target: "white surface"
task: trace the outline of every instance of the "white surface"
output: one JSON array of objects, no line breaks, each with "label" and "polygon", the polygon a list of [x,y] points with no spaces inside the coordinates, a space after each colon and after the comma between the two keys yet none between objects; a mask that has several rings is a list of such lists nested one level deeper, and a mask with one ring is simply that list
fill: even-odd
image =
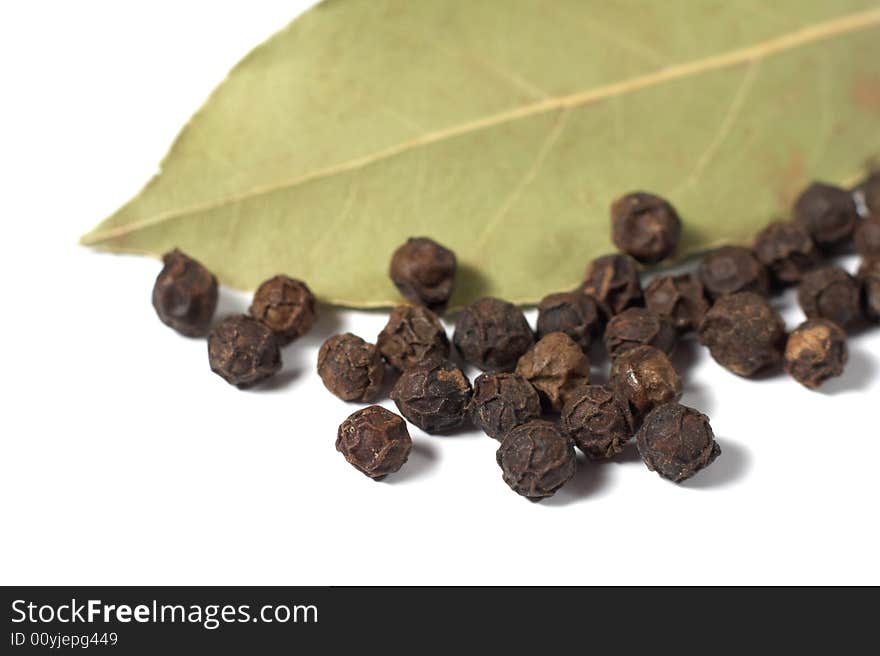
[{"label": "white surface", "polygon": [[[687,370],[684,402],[708,412],[724,453],[711,468],[681,487],[664,482],[635,459],[582,468],[573,482],[550,501],[533,505],[504,486],[493,456],[498,443],[478,433],[435,438],[412,429],[415,450],[404,471],[378,484],[351,468],[334,449],[336,427],[355,407],[326,393],[313,369],[317,346],[330,332],[349,329],[371,340],[384,324],[384,314],[326,311],[311,336],[284,350],[285,369],[274,389],[240,392],[209,372],[204,341],[181,338],[156,319],[148,298],[159,265],[151,259],[100,255],[77,246],[75,239],[136,192],[153,170],[178,129],[234,62],[307,3],[109,2],[3,3],[0,8],[2,218],[4,222],[3,289],[0,490],[0,584],[200,584],[879,583],[877,513],[878,413],[880,330],[853,338],[847,375],[815,394],[784,377],[755,383],[734,377],[699,352]],[[247,298],[222,291],[222,311],[246,308]],[[800,316],[789,298],[787,318],[793,324]]]}]

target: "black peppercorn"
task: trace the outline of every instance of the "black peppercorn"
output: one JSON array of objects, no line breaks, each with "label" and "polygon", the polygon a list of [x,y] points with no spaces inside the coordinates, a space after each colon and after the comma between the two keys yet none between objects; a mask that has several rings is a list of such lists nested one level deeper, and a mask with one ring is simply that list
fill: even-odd
[{"label": "black peppercorn", "polygon": [[656,277],[648,286],[644,293],[646,306],[651,310],[670,319],[678,330],[682,332],[695,329],[699,324],[709,307],[702,281],[694,274],[688,273],[679,275],[669,275]]},{"label": "black peppercorn", "polygon": [[473,424],[491,437],[500,440],[511,429],[530,420],[541,418],[541,403],[538,393],[526,379],[516,373],[484,373],[477,377],[473,385],[473,394],[469,409],[469,415]]},{"label": "black peppercorn", "polygon": [[643,192],[633,192],[618,198],[611,207],[612,239],[617,247],[640,262],[648,264],[656,263],[669,257],[676,250],[681,232],[681,221],[676,211],[669,202],[658,196]]},{"label": "black peppercorn", "polygon": [[868,217],[860,221],[854,232],[854,242],[857,253],[865,259],[880,259],[880,213]]},{"label": "black peppercorn", "polygon": [[267,325],[273,331],[280,345],[285,345],[308,332],[311,328],[316,317],[315,299],[309,288],[304,282],[282,275],[278,275],[261,284],[255,293],[250,309],[250,314]]},{"label": "black peppercorn", "polygon": [[795,222],[773,222],[757,234],[753,247],[758,260],[768,268],[779,283],[791,283],[798,282],[806,272],[816,267],[820,257],[811,237],[801,225]]},{"label": "black peppercorn", "polygon": [[539,338],[553,332],[563,332],[575,341],[582,349],[587,350],[591,343],[593,336],[599,332],[601,324],[601,318],[596,301],[591,297],[578,291],[547,295],[538,305],[537,332]]},{"label": "black peppercorn", "polygon": [[875,321],[880,321],[880,259],[865,260],[861,265],[858,272],[858,277],[863,289],[863,297],[866,316]]},{"label": "black peppercorn", "polygon": [[247,315],[237,315],[226,318],[213,327],[208,337],[208,353],[211,370],[221,376],[229,383],[241,388],[247,388],[277,373],[282,365],[280,351],[276,338],[270,329],[262,323]]},{"label": "black peppercorn", "polygon": [[569,480],[574,476],[577,464],[573,441],[553,423],[541,420],[534,420],[513,428],[507,433],[496,453],[496,460],[502,471],[503,479],[515,492],[535,502],[552,495]]},{"label": "black peppercorn", "polygon": [[656,472],[662,477],[677,483],[686,480],[712,463],[721,453],[708,419],[704,414],[677,403],[667,403],[656,408],[647,416],[636,437],[639,452],[648,469]]},{"label": "black peppercorn", "polygon": [[565,333],[557,332],[549,334],[542,338],[518,360],[516,372],[528,381],[538,392],[546,407],[558,413],[569,394],[580,385],[589,382],[590,370],[589,360],[581,348]]},{"label": "black peppercorn", "polygon": [[207,334],[218,300],[218,287],[216,279],[203,265],[176,249],[163,256],[163,268],[155,282],[152,294],[152,303],[161,321],[183,335],[193,337]]},{"label": "black peppercorn", "polygon": [[624,403],[633,420],[633,425],[638,426],[647,414],[657,405],[681,399],[683,389],[680,377],[666,354],[654,346],[637,346],[625,352],[612,362],[610,385],[619,400]]},{"label": "black peppercorn", "polygon": [[864,198],[865,206],[868,212],[876,216],[880,216],[880,170],[870,175],[860,186],[860,188]]},{"label": "black peppercorn", "polygon": [[405,423],[401,417],[379,406],[370,406],[352,413],[339,427],[336,442],[336,448],[350,464],[367,476],[375,480],[380,480],[389,474],[398,471],[407,460],[412,447],[412,442]]},{"label": "black peppercorn", "polygon": [[827,248],[837,245],[851,237],[858,217],[857,210],[853,196],[850,192],[835,186],[819,182],[813,182],[797,199],[794,206],[794,214],[797,221],[809,234],[819,248]]},{"label": "black peppercorn", "polygon": [[798,289],[798,301],[807,318],[823,318],[828,319],[845,328],[854,325],[862,317],[861,298],[861,290],[858,282],[841,267],[831,265],[820,268],[805,275]]},{"label": "black peppercorn", "polygon": [[424,305],[436,311],[444,309],[452,293],[457,265],[455,253],[427,237],[410,238],[396,250],[392,257],[389,274],[392,281],[404,297],[412,303]]},{"label": "black peppercorn", "polygon": [[391,398],[406,419],[427,433],[442,433],[458,428],[463,424],[473,391],[465,374],[457,367],[446,360],[426,363],[404,371],[392,389]]},{"label": "black peppercorn", "polygon": [[668,319],[647,308],[629,308],[610,319],[606,327],[604,339],[606,348],[611,358],[615,358],[624,352],[636,346],[647,345],[655,346],[668,354],[672,352],[677,340],[677,331]]},{"label": "black peppercorn", "polygon": [[625,442],[631,438],[634,432],[633,421],[626,404],[619,399],[609,386],[583,385],[573,392],[563,406],[561,417],[562,427],[573,439],[577,447],[590,459],[597,460],[612,457],[623,449]]},{"label": "black peppercorn", "polygon": [[845,331],[836,324],[825,319],[810,319],[800,325],[789,336],[785,351],[785,370],[796,380],[805,386],[812,389],[817,388],[828,379],[842,374],[848,358],[847,337]]},{"label": "black peppercorn", "polygon": [[725,246],[705,256],[699,266],[698,273],[708,295],[713,299],[726,295],[747,291],[767,295],[769,288],[769,276],[765,267],[751,249],[735,246]]},{"label": "black peppercorn", "polygon": [[454,344],[465,361],[483,370],[505,370],[512,369],[516,362],[533,344],[534,336],[522,312],[510,303],[499,299],[488,297],[479,300],[464,308],[460,313],[456,321],[453,339]]},{"label": "black peppercorn", "polygon": [[752,376],[763,370],[780,364],[785,336],[784,321],[764,297],[749,291],[720,298],[707,313],[699,329],[699,342],[708,347],[713,358],[724,367],[741,376]]},{"label": "black peppercorn", "polygon": [[391,313],[388,322],[377,338],[377,347],[391,366],[399,370],[404,370],[431,360],[442,360],[448,358],[450,347],[446,332],[436,315],[430,310],[422,306],[405,306],[397,306]]},{"label": "black peppercorn", "polygon": [[351,333],[345,333],[332,336],[326,340],[319,350],[317,370],[326,388],[336,396],[346,401],[355,401],[372,402],[377,398],[384,378],[384,362],[376,346]]},{"label": "black peppercorn", "polygon": [[639,306],[643,304],[643,298],[639,275],[638,267],[635,261],[627,255],[621,254],[601,256],[593,261],[588,268],[585,279],[580,290],[594,298],[607,316],[612,316],[631,306]]}]

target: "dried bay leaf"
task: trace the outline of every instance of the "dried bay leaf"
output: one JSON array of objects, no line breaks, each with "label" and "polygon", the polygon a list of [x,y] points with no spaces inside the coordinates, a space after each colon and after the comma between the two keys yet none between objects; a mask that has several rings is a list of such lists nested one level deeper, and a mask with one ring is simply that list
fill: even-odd
[{"label": "dried bay leaf", "polygon": [[305,279],[324,301],[355,307],[387,306],[400,299],[386,274],[391,252],[409,235],[428,235],[456,250],[462,267],[453,303],[459,305],[487,293],[523,304],[577,284],[589,259],[611,250],[607,206],[616,195],[637,188],[668,195],[685,219],[684,255],[724,242],[745,242],[772,217],[786,214],[794,196],[812,178],[852,183],[866,162],[880,154],[880,0],[557,0],[551,3],[534,0],[328,0],[303,15],[242,60],[177,137],[159,172],[135,198],[81,239],[103,250],[157,255],[177,246],[203,261],[226,284],[249,290],[279,271]]}]

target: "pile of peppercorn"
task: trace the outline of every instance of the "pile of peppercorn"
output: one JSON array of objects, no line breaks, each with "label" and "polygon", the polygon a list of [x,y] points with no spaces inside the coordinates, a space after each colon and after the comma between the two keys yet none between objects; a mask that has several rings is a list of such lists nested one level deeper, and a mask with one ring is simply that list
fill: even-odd
[{"label": "pile of peppercorn", "polygon": [[[340,425],[335,446],[353,466],[376,481],[401,468],[413,446],[403,417],[426,433],[443,434],[471,424],[501,442],[496,455],[505,482],[516,492],[534,501],[551,495],[575,475],[577,447],[591,461],[612,458],[633,436],[647,468],[672,481],[682,482],[713,462],[720,452],[706,415],[680,404],[682,382],[669,357],[681,335],[694,330],[717,363],[745,378],[780,367],[810,389],[843,372],[848,357],[846,331],[880,319],[880,174],[874,174],[853,191],[815,182],[796,199],[793,220],[773,222],[757,235],[752,248],[728,245],[705,256],[694,273],[656,276],[643,291],[639,266],[660,263],[675,253],[682,223],[673,205],[659,196],[642,192],[626,194],[611,205],[612,239],[621,252],[593,260],[579,289],[550,295],[540,301],[535,332],[517,307],[498,298],[483,298],[459,311],[451,340],[459,359],[484,371],[472,383],[454,360],[450,341],[437,315],[444,311],[455,283],[455,253],[427,238],[411,238],[392,255],[390,277],[409,304],[397,306],[373,345],[350,333],[330,336],[319,350],[317,370],[326,388],[344,401],[376,402],[389,368],[398,376],[390,394],[403,418],[376,404],[354,412]],[[274,374],[281,368],[280,347],[308,331],[315,320],[315,299],[304,282],[279,275],[259,286],[248,315],[228,317],[209,329],[217,301],[217,281],[202,265],[176,250],[166,255],[152,298],[160,319],[186,336],[207,335],[211,369],[232,384],[246,388]],[[789,334],[768,296],[794,283],[807,320]],[[601,339],[612,363],[607,385],[590,382],[589,348]],[[852,243],[863,260],[856,278],[822,259],[845,251]]]}]

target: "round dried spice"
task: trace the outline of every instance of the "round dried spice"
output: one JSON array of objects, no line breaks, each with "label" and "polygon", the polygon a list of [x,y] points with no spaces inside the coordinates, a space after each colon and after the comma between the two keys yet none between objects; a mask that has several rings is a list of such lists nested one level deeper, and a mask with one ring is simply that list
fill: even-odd
[{"label": "round dried spice", "polygon": [[528,381],[538,392],[546,407],[558,412],[569,395],[576,387],[589,382],[590,368],[589,360],[581,348],[567,335],[560,332],[547,334],[541,339],[526,353],[518,360],[516,372]]},{"label": "round dried spice", "polygon": [[727,245],[705,256],[699,265],[698,274],[708,295],[713,299],[726,295],[747,291],[767,295],[769,288],[769,277],[766,268],[758,259],[753,251],[747,248]]},{"label": "round dried spice", "polygon": [[624,353],[612,362],[610,384],[615,394],[632,416],[634,426],[639,425],[648,412],[658,405],[679,400],[683,392],[681,380],[669,358],[664,352],[652,346],[638,346]]},{"label": "round dried spice", "polygon": [[754,252],[760,262],[769,268],[775,279],[781,283],[791,283],[798,282],[806,272],[817,266],[820,256],[810,236],[802,226],[795,222],[780,222],[773,222],[757,234],[754,244]]},{"label": "round dried spice", "polygon": [[460,312],[455,324],[453,339],[454,344],[465,361],[483,370],[504,370],[513,368],[517,361],[534,343],[534,336],[522,312],[509,302],[487,296],[466,307]]},{"label": "round dried spice", "polygon": [[208,337],[208,353],[211,370],[222,377],[229,383],[241,388],[246,388],[262,381],[278,372],[282,365],[280,351],[276,338],[270,329],[262,323],[247,315],[237,315],[226,318],[213,327]]},{"label": "round dried spice", "polygon": [[651,310],[670,319],[678,330],[682,332],[695,329],[699,324],[709,307],[702,282],[695,274],[688,274],[659,276],[653,279],[644,292],[646,306]]},{"label": "round dried spice", "polygon": [[454,253],[431,239],[423,237],[409,239],[394,252],[391,261],[389,274],[392,281],[404,297],[412,303],[424,305],[435,310],[442,310],[446,305],[452,293],[457,265]]},{"label": "round dried spice", "polygon": [[377,398],[384,378],[384,362],[376,346],[351,333],[345,333],[332,336],[326,340],[319,350],[317,368],[318,373],[327,389],[336,396],[346,401],[355,401],[372,402]]},{"label": "round dried spice", "polygon": [[392,389],[391,398],[406,419],[427,433],[442,433],[460,427],[464,422],[472,393],[471,385],[464,373],[450,362],[429,362],[403,372]]},{"label": "round dried spice", "polygon": [[785,370],[796,380],[808,388],[815,389],[830,378],[841,375],[848,359],[847,336],[844,330],[834,323],[824,319],[810,319],[799,326],[789,336],[785,351]]},{"label": "round dried spice", "polygon": [[807,274],[798,288],[798,301],[807,318],[823,318],[828,319],[843,327],[851,326],[862,317],[861,298],[861,290],[857,281],[842,268],[834,265],[823,267]]},{"label": "round dried spice", "polygon": [[538,305],[537,332],[539,338],[553,332],[563,332],[571,338],[584,350],[588,349],[594,335],[600,331],[601,319],[597,303],[593,298],[578,291],[547,295]]},{"label": "round dried spice", "polygon": [[576,457],[572,440],[553,423],[541,420],[534,420],[516,427],[508,432],[496,453],[496,460],[502,471],[503,479],[516,493],[535,501],[551,496],[569,480],[573,477],[576,470]]},{"label": "round dried spice", "polygon": [[880,259],[864,261],[860,267],[858,273],[858,278],[861,283],[863,288],[864,304],[866,315],[871,319],[875,321],[880,321]]},{"label": "round dried spice", "polygon": [[350,464],[367,476],[375,480],[380,480],[389,474],[398,471],[407,460],[412,447],[412,442],[405,423],[401,417],[379,406],[370,406],[352,413],[339,427],[336,442],[336,450],[340,452]]},{"label": "round dried spice", "polygon": [[278,275],[261,284],[255,293],[250,309],[250,314],[268,326],[275,334],[280,344],[285,345],[308,332],[311,328],[316,317],[315,299],[312,293],[304,282],[282,275]]},{"label": "round dried spice", "polygon": [[413,306],[404,305],[396,307],[391,313],[388,322],[377,338],[378,349],[391,366],[399,370],[405,370],[428,361],[448,358],[450,347],[446,332],[436,315],[430,310],[422,306]]},{"label": "round dried spice", "polygon": [[562,428],[573,438],[575,444],[589,459],[596,460],[610,458],[621,451],[625,442],[633,436],[632,418],[625,404],[620,401],[609,386],[585,385],[576,389],[563,406],[561,417]]},{"label": "round dried spice", "polygon": [[183,335],[193,337],[207,334],[217,305],[218,297],[218,287],[216,279],[203,265],[176,249],[163,255],[163,268],[155,282],[152,294],[152,303],[161,321]]},{"label": "round dried spice", "polygon": [[588,268],[585,280],[582,285],[581,291],[593,297],[608,316],[616,314],[631,306],[638,306],[644,304],[637,263],[629,255],[615,254],[600,257],[593,261]]},{"label": "round dried spice", "polygon": [[855,246],[857,253],[866,259],[880,259],[880,212],[859,222],[855,230],[854,237]]},{"label": "round dried spice", "polygon": [[686,480],[712,463],[721,453],[707,416],[693,409],[677,403],[667,403],[656,408],[647,416],[636,437],[639,452],[648,469],[656,472],[662,477],[677,483]]},{"label": "round dried spice", "polygon": [[864,197],[866,207],[869,212],[880,217],[880,172],[875,172],[864,181],[860,187]]},{"label": "round dried spice", "polygon": [[539,395],[529,382],[520,375],[513,373],[484,373],[477,377],[473,385],[473,395],[468,409],[471,422],[491,437],[500,440],[509,430],[530,420],[541,418],[541,405]]},{"label": "round dried spice", "polygon": [[670,203],[661,197],[646,192],[633,192],[618,198],[611,207],[612,239],[617,247],[640,262],[650,264],[656,263],[669,257],[677,247],[681,232],[681,221],[676,211]]},{"label": "round dried spice", "polygon": [[797,222],[806,230],[817,245],[822,248],[831,247],[851,238],[858,216],[857,208],[852,194],[848,191],[835,186],[819,182],[813,182],[797,199],[794,206],[794,214]]},{"label": "round dried spice", "polygon": [[779,365],[782,359],[782,351],[785,339],[785,329],[783,320],[764,297],[750,292],[744,292],[718,299],[706,315],[699,329],[699,342],[708,347],[713,358],[724,367],[741,376],[752,376],[765,369]]},{"label": "round dried spice", "polygon": [[629,349],[642,345],[653,345],[668,354],[672,352],[677,340],[677,332],[670,321],[665,317],[647,308],[629,308],[610,319],[606,327],[604,339],[606,348],[611,358],[615,358]]}]

